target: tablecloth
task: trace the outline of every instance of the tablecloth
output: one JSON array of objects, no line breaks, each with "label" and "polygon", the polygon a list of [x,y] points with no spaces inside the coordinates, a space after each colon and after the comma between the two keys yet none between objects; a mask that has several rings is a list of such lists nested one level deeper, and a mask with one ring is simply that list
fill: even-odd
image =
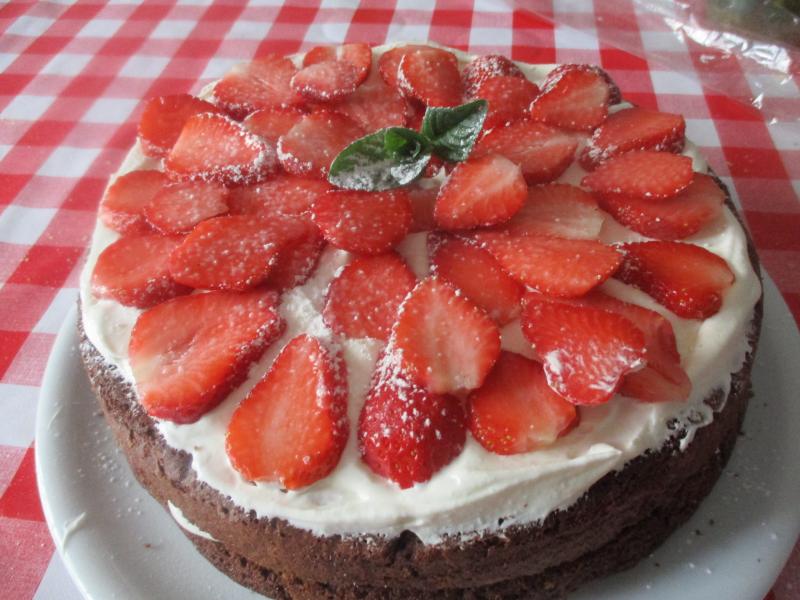
[{"label": "tablecloth", "polygon": [[[78,275],[107,176],[114,172],[133,141],[143,99],[159,94],[195,91],[237,62],[267,52],[290,53],[316,44],[346,41],[431,40],[477,53],[500,52],[528,62],[592,62],[608,70],[630,100],[646,106],[685,114],[688,131],[722,179],[736,190],[763,262],[796,317],[800,317],[800,103],[796,62],[782,75],[750,70],[721,51],[699,45],[691,35],[680,35],[665,17],[648,11],[636,0],[554,0],[522,2],[491,0],[268,0],[252,4],[191,0],[144,2],[122,0],[106,2],[14,2],[0,6],[0,597],[17,600],[80,598],[54,549],[37,496],[34,467],[34,421],[39,385],[55,335],[77,297]],[[781,119],[724,95],[718,83],[723,80],[755,92],[777,76],[779,82],[767,99],[781,107]],[[769,597],[779,600],[800,598],[800,552],[797,548]],[[616,47],[614,40],[624,40],[624,50]]]}]

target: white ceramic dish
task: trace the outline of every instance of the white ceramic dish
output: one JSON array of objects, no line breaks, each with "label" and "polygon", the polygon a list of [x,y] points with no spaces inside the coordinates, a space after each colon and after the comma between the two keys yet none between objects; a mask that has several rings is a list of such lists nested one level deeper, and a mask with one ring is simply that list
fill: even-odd
[{"label": "white ceramic dish", "polygon": [[[167,512],[139,487],[113,440],[80,363],[74,308],[58,336],[43,379],[36,423],[36,465],[39,488],[47,522],[66,565],[82,594],[92,600],[169,598],[173,600],[215,598],[235,600],[260,598],[215,570],[194,549]],[[756,394],[750,405],[744,429],[730,463],[717,486],[687,525],[681,528],[659,550],[632,570],[592,584],[570,600],[656,600],[726,598],[732,600],[761,600],[773,584],[800,533],[800,444],[795,425],[800,422],[800,404],[795,400],[800,386],[800,335],[790,313],[770,279],[765,280],[766,314],[753,378]]]}]

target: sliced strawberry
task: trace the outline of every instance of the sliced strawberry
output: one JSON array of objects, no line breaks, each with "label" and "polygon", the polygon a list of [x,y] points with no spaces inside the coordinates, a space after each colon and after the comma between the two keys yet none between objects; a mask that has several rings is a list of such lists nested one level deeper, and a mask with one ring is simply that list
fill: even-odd
[{"label": "sliced strawberry", "polygon": [[169,262],[171,275],[178,283],[199,289],[213,289],[244,290],[255,286],[266,280],[279,254],[286,244],[295,240],[304,233],[304,228],[296,221],[290,219],[260,220],[244,215],[216,217],[198,224],[194,229],[172,253]]},{"label": "sliced strawberry", "polygon": [[387,341],[393,324],[396,320],[400,304],[416,284],[416,277],[403,260],[396,253],[387,253],[378,256],[361,257],[348,264],[331,283],[328,289],[323,315],[325,323],[336,333],[351,338],[360,338],[369,337]]},{"label": "sliced strawberry", "polygon": [[234,188],[229,191],[228,202],[231,214],[247,214],[266,218],[278,215],[298,216],[308,213],[311,206],[317,197],[334,188],[325,180],[303,178],[290,175],[281,174],[268,181],[253,185]]},{"label": "sliced strawberry", "polygon": [[162,188],[144,208],[144,213],[149,223],[158,230],[166,234],[184,234],[190,232],[197,223],[212,217],[228,213],[228,206],[226,201],[227,189],[220,185],[201,181],[188,181],[175,183]]},{"label": "sliced strawberry", "polygon": [[318,197],[312,208],[313,218],[326,240],[334,246],[352,252],[367,254],[379,254],[389,249],[403,239],[410,229],[412,217],[410,202],[404,190],[399,189],[383,192],[368,192],[341,190],[331,191]]},{"label": "sliced strawberry", "polygon": [[429,391],[436,393],[455,393],[480,387],[500,352],[500,336],[496,325],[482,310],[461,295],[449,284],[436,277],[429,277],[418,284],[401,305],[399,317],[394,327],[390,344],[395,348],[403,370],[412,378]]},{"label": "sliced strawberry", "polygon": [[494,77],[484,80],[475,91],[475,97],[484,99],[488,101],[488,112],[483,129],[488,130],[524,118],[527,114],[532,102],[539,92],[539,88],[534,84],[523,77],[507,75]]},{"label": "sliced strawberry", "polygon": [[399,90],[406,96],[417,100],[428,106],[455,106],[461,104],[462,96],[461,82],[457,59],[453,53],[437,48],[430,47],[422,49],[418,49],[405,53],[399,62],[397,80]]},{"label": "sliced strawberry", "polygon": [[604,281],[616,271],[622,262],[622,255],[613,248],[592,240],[580,239],[566,239],[543,236],[511,236],[502,233],[488,232],[476,234],[477,238],[511,276],[525,285],[547,295],[561,297],[574,297],[583,295]]},{"label": "sliced strawberry", "polygon": [[705,319],[717,313],[721,307],[723,294],[735,282],[735,276],[724,259],[697,245],[667,241],[626,243],[619,247],[626,257],[616,276],[619,280],[639,288],[678,316],[691,319]]},{"label": "sliced strawberry", "polygon": [[173,176],[180,179],[195,179],[217,182],[224,185],[245,184],[264,180],[277,169],[277,159],[274,147],[246,129],[239,123],[225,116],[206,113],[192,116],[188,119],[178,140],[165,160],[166,169]]},{"label": "sliced strawberry", "polygon": [[140,401],[150,416],[180,423],[192,423],[215,407],[246,377],[250,366],[283,331],[284,325],[278,313],[278,296],[271,292],[254,291],[249,293],[214,292],[181,296],[150,308],[139,316],[133,328],[129,345],[130,363]]},{"label": "sliced strawberry", "polygon": [[641,198],[663,199],[672,197],[688,187],[693,177],[692,160],[687,157],[670,153],[650,151],[634,151],[612,158],[584,177],[582,181],[583,185],[600,194],[619,194]]},{"label": "sliced strawberry", "polygon": [[284,169],[294,175],[315,177],[323,179],[327,177],[329,167],[334,158],[350,143],[365,135],[364,129],[344,115],[335,112],[319,111],[305,116],[286,134],[278,140],[278,157]]},{"label": "sliced strawberry", "polygon": [[472,154],[472,159],[491,153],[499,153],[519,165],[528,184],[545,183],[557,178],[567,169],[574,159],[577,142],[572,136],[547,125],[526,120],[521,120],[500,128],[496,128],[484,135],[478,142]]},{"label": "sliced strawberry", "polygon": [[469,427],[476,440],[488,451],[503,455],[526,453],[552,444],[559,437],[573,428],[578,416],[575,406],[558,395],[549,387],[541,364],[514,353],[504,351],[481,388],[473,391],[468,398]]},{"label": "sliced strawberry", "polygon": [[500,55],[482,55],[474,58],[466,65],[461,75],[466,98],[473,98],[478,96],[477,91],[483,82],[491,78],[508,76],[525,79],[525,76],[516,64],[504,56]]},{"label": "sliced strawberry", "polygon": [[411,233],[436,230],[437,226],[434,215],[435,206],[440,187],[429,185],[412,184],[406,188],[411,205],[412,213],[412,218]]},{"label": "sliced strawberry", "polygon": [[489,252],[466,241],[455,238],[441,238],[437,236],[433,239],[429,236],[429,244],[431,248],[431,267],[432,273],[451,283],[500,325],[504,325],[518,316],[523,291],[523,287],[506,273]]},{"label": "sliced strawberry", "polygon": [[414,44],[410,44],[389,49],[380,56],[378,60],[378,71],[385,82],[391,87],[395,89],[399,89],[397,78],[398,78],[398,71],[400,62],[405,54],[418,50],[428,50],[430,46]]},{"label": "sliced strawberry", "polygon": [[466,419],[463,403],[455,396],[430,393],[413,383],[398,367],[396,358],[386,353],[380,360],[369,392],[359,417],[358,444],[362,459],[373,472],[396,483],[404,489],[431,479],[435,473],[448,464],[460,454],[466,440]]},{"label": "sliced strawberry", "polygon": [[202,113],[222,113],[221,109],[210,103],[188,94],[175,94],[177,95],[160,96],[149,100],[146,104],[139,123],[138,130],[139,139],[143,153],[149,157],[161,158],[167,155],[177,140],[185,123],[190,116]]},{"label": "sliced strawberry", "polygon": [[645,340],[643,334],[632,321],[620,315],[602,309],[549,300],[544,297],[535,297],[532,293],[526,300],[521,319],[523,333],[543,362],[548,385],[557,393],[574,404],[583,405],[601,404],[609,401],[619,387],[622,377],[643,365],[645,358]]},{"label": "sliced strawberry", "polygon": [[568,184],[552,183],[544,185],[533,186],[528,189],[527,200],[513,218],[497,229],[513,236],[523,236],[527,235],[540,236],[544,235],[572,239],[595,239],[599,236],[604,220],[603,213],[599,210],[597,202],[593,196],[580,188]]},{"label": "sliced strawberry", "polygon": [[241,118],[257,110],[280,107],[298,106],[303,104],[303,98],[293,90],[290,83],[297,70],[293,63],[287,58],[273,54],[249,62],[237,64],[215,85],[213,94],[216,102],[236,117]]},{"label": "sliced strawberry", "polygon": [[685,121],[681,115],[661,112],[639,107],[632,107],[610,114],[606,120],[594,133],[581,155],[581,164],[590,169],[610,158],[633,150],[645,150],[662,151],[678,153],[682,151],[685,141]]},{"label": "sliced strawberry", "polygon": [[345,61],[335,60],[312,64],[298,71],[292,78],[291,85],[294,90],[306,98],[321,102],[329,102],[343,97],[353,93],[363,79],[359,79],[362,74],[353,65]]},{"label": "sliced strawberry", "polygon": [[531,119],[562,128],[579,131],[590,131],[602,124],[607,115],[611,96],[611,90],[604,77],[593,68],[587,65],[564,65],[548,76],[541,93],[533,102],[530,108]]},{"label": "sliced strawberry", "polygon": [[697,172],[690,185],[676,196],[663,200],[652,200],[613,194],[600,196],[600,203],[603,209],[610,214],[619,222],[629,228],[648,237],[668,240],[681,239],[695,234],[721,215],[725,194],[712,177]]},{"label": "sliced strawberry", "polygon": [[163,172],[152,170],[140,170],[129,172],[116,178],[106,191],[99,207],[99,218],[104,225],[113,230],[125,235],[147,233],[152,231],[144,216],[144,208],[169,180]]},{"label": "sliced strawberry", "polygon": [[98,257],[91,279],[92,292],[95,297],[115,300],[121,304],[141,308],[146,308],[176,296],[188,293],[191,289],[178,284],[171,278],[168,267],[169,255],[180,243],[180,239],[154,234],[141,236],[123,237],[106,247]]},{"label": "sliced strawberry", "polygon": [[[609,100],[610,105],[619,104],[622,100],[621,91],[608,73],[603,69],[596,65],[588,65],[584,64],[579,66],[585,70],[589,70],[593,71],[601,77],[608,86],[610,95]],[[568,71],[572,70],[577,66],[574,64],[563,64],[556,67],[549,72],[544,85],[549,81],[559,79],[563,71]]]},{"label": "sliced strawberry", "polygon": [[325,242],[317,227],[308,218],[304,217],[295,220],[302,231],[296,238],[287,243],[279,253],[264,284],[278,291],[282,292],[303,284],[309,279],[315,270],[321,254],[325,246]]},{"label": "sliced strawberry", "polygon": [[307,67],[315,64],[332,61],[343,61],[353,66],[359,73],[360,81],[364,81],[370,72],[372,64],[372,51],[369,45],[364,43],[349,43],[338,46],[318,46],[313,48],[306,53],[303,59],[303,67]]},{"label": "sliced strawberry", "polygon": [[226,434],[226,451],[232,466],[248,481],[278,482],[284,489],[301,489],[325,477],[337,466],[346,443],[349,431],[347,412],[347,382],[346,371],[342,358],[330,352],[315,338],[303,334],[291,340],[277,357],[269,371],[250,392],[233,413]]},{"label": "sliced strawberry", "polygon": [[369,77],[357,90],[331,107],[332,109],[345,115],[357,123],[367,132],[373,132],[388,127],[405,126],[412,112],[407,101],[396,90],[385,83],[376,70]]},{"label": "sliced strawberry", "polygon": [[289,132],[300,120],[306,113],[302,110],[298,108],[273,108],[260,110],[250,114],[242,123],[249,131],[275,145],[277,145],[279,138]]}]

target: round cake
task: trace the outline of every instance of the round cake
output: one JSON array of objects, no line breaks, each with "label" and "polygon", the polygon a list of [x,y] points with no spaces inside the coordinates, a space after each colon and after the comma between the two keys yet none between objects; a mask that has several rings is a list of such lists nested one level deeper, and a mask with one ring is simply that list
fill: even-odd
[{"label": "round cake", "polygon": [[732,451],[750,394],[750,373],[761,325],[761,289],[757,256],[726,189],[685,136],[683,117],[627,104],[607,74],[593,65],[521,65],[501,56],[473,56],[438,46],[345,44],[287,58],[271,55],[239,65],[195,97],[184,94],[153,99],[144,107],[137,142],[106,190],[81,283],[79,323],[85,367],[113,432],[140,483],[167,509],[202,554],[229,577],[271,598],[560,598],[590,580],[630,567],[647,555],[691,515],[713,486]]}]

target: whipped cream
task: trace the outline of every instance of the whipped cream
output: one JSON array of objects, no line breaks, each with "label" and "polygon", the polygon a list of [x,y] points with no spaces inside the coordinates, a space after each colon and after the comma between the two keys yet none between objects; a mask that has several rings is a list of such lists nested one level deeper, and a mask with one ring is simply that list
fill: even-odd
[{"label": "whipped cream", "polygon": [[[543,519],[554,510],[567,508],[585,493],[592,484],[648,450],[659,449],[674,432],[666,423],[675,420],[688,432],[681,442],[682,449],[692,441],[695,431],[713,420],[713,411],[702,401],[714,390],[730,391],[731,374],[741,368],[750,345],[746,336],[762,289],[748,257],[746,236],[735,216],[726,207],[718,220],[688,240],[724,258],[737,278],[725,295],[719,313],[703,321],[681,319],[637,289],[612,279],[600,286],[608,294],[662,313],[673,325],[683,366],[692,382],[692,395],[686,403],[646,404],[618,395],[605,405],[581,408],[581,425],[548,448],[514,456],[489,454],[470,435],[460,456],[425,483],[403,490],[373,473],[359,460],[354,429],[382,343],[373,339],[339,340],[322,321],[321,313],[328,284],[351,259],[350,253],[330,247],[323,252],[318,268],[309,282],[285,294],[279,311],[287,323],[286,332],[251,369],[248,379],[221,404],[194,424],[182,425],[158,421],[158,429],[170,446],[191,454],[196,477],[260,517],[276,517],[320,535],[396,535],[410,529],[425,543],[436,543],[451,535],[471,536]],[[225,432],[233,411],[252,386],[263,376],[287,341],[303,332],[340,344],[348,369],[350,436],[338,466],[329,476],[302,490],[286,492],[274,484],[246,482],[230,465],[225,450]],[[141,311],[91,295],[91,274],[99,253],[119,236],[98,221],[80,284],[83,326],[89,339],[109,364],[115,366],[127,380],[133,382],[127,351],[131,328]],[[426,234],[412,234],[397,247],[419,278],[428,274]],[[518,321],[502,328],[502,348],[531,357],[531,345],[524,340]],[[600,238],[603,243],[646,240],[607,217]],[[116,175],[138,168],[158,168],[157,163],[143,156],[137,142]],[[554,65],[519,65],[530,79],[539,85]],[[692,158],[695,172],[708,172],[708,166],[689,142],[683,154]],[[579,185],[584,172],[576,161],[559,180]],[[454,50],[462,64],[471,57]],[[375,47],[376,56],[392,46]],[[210,96],[210,87],[200,95]]]}]

